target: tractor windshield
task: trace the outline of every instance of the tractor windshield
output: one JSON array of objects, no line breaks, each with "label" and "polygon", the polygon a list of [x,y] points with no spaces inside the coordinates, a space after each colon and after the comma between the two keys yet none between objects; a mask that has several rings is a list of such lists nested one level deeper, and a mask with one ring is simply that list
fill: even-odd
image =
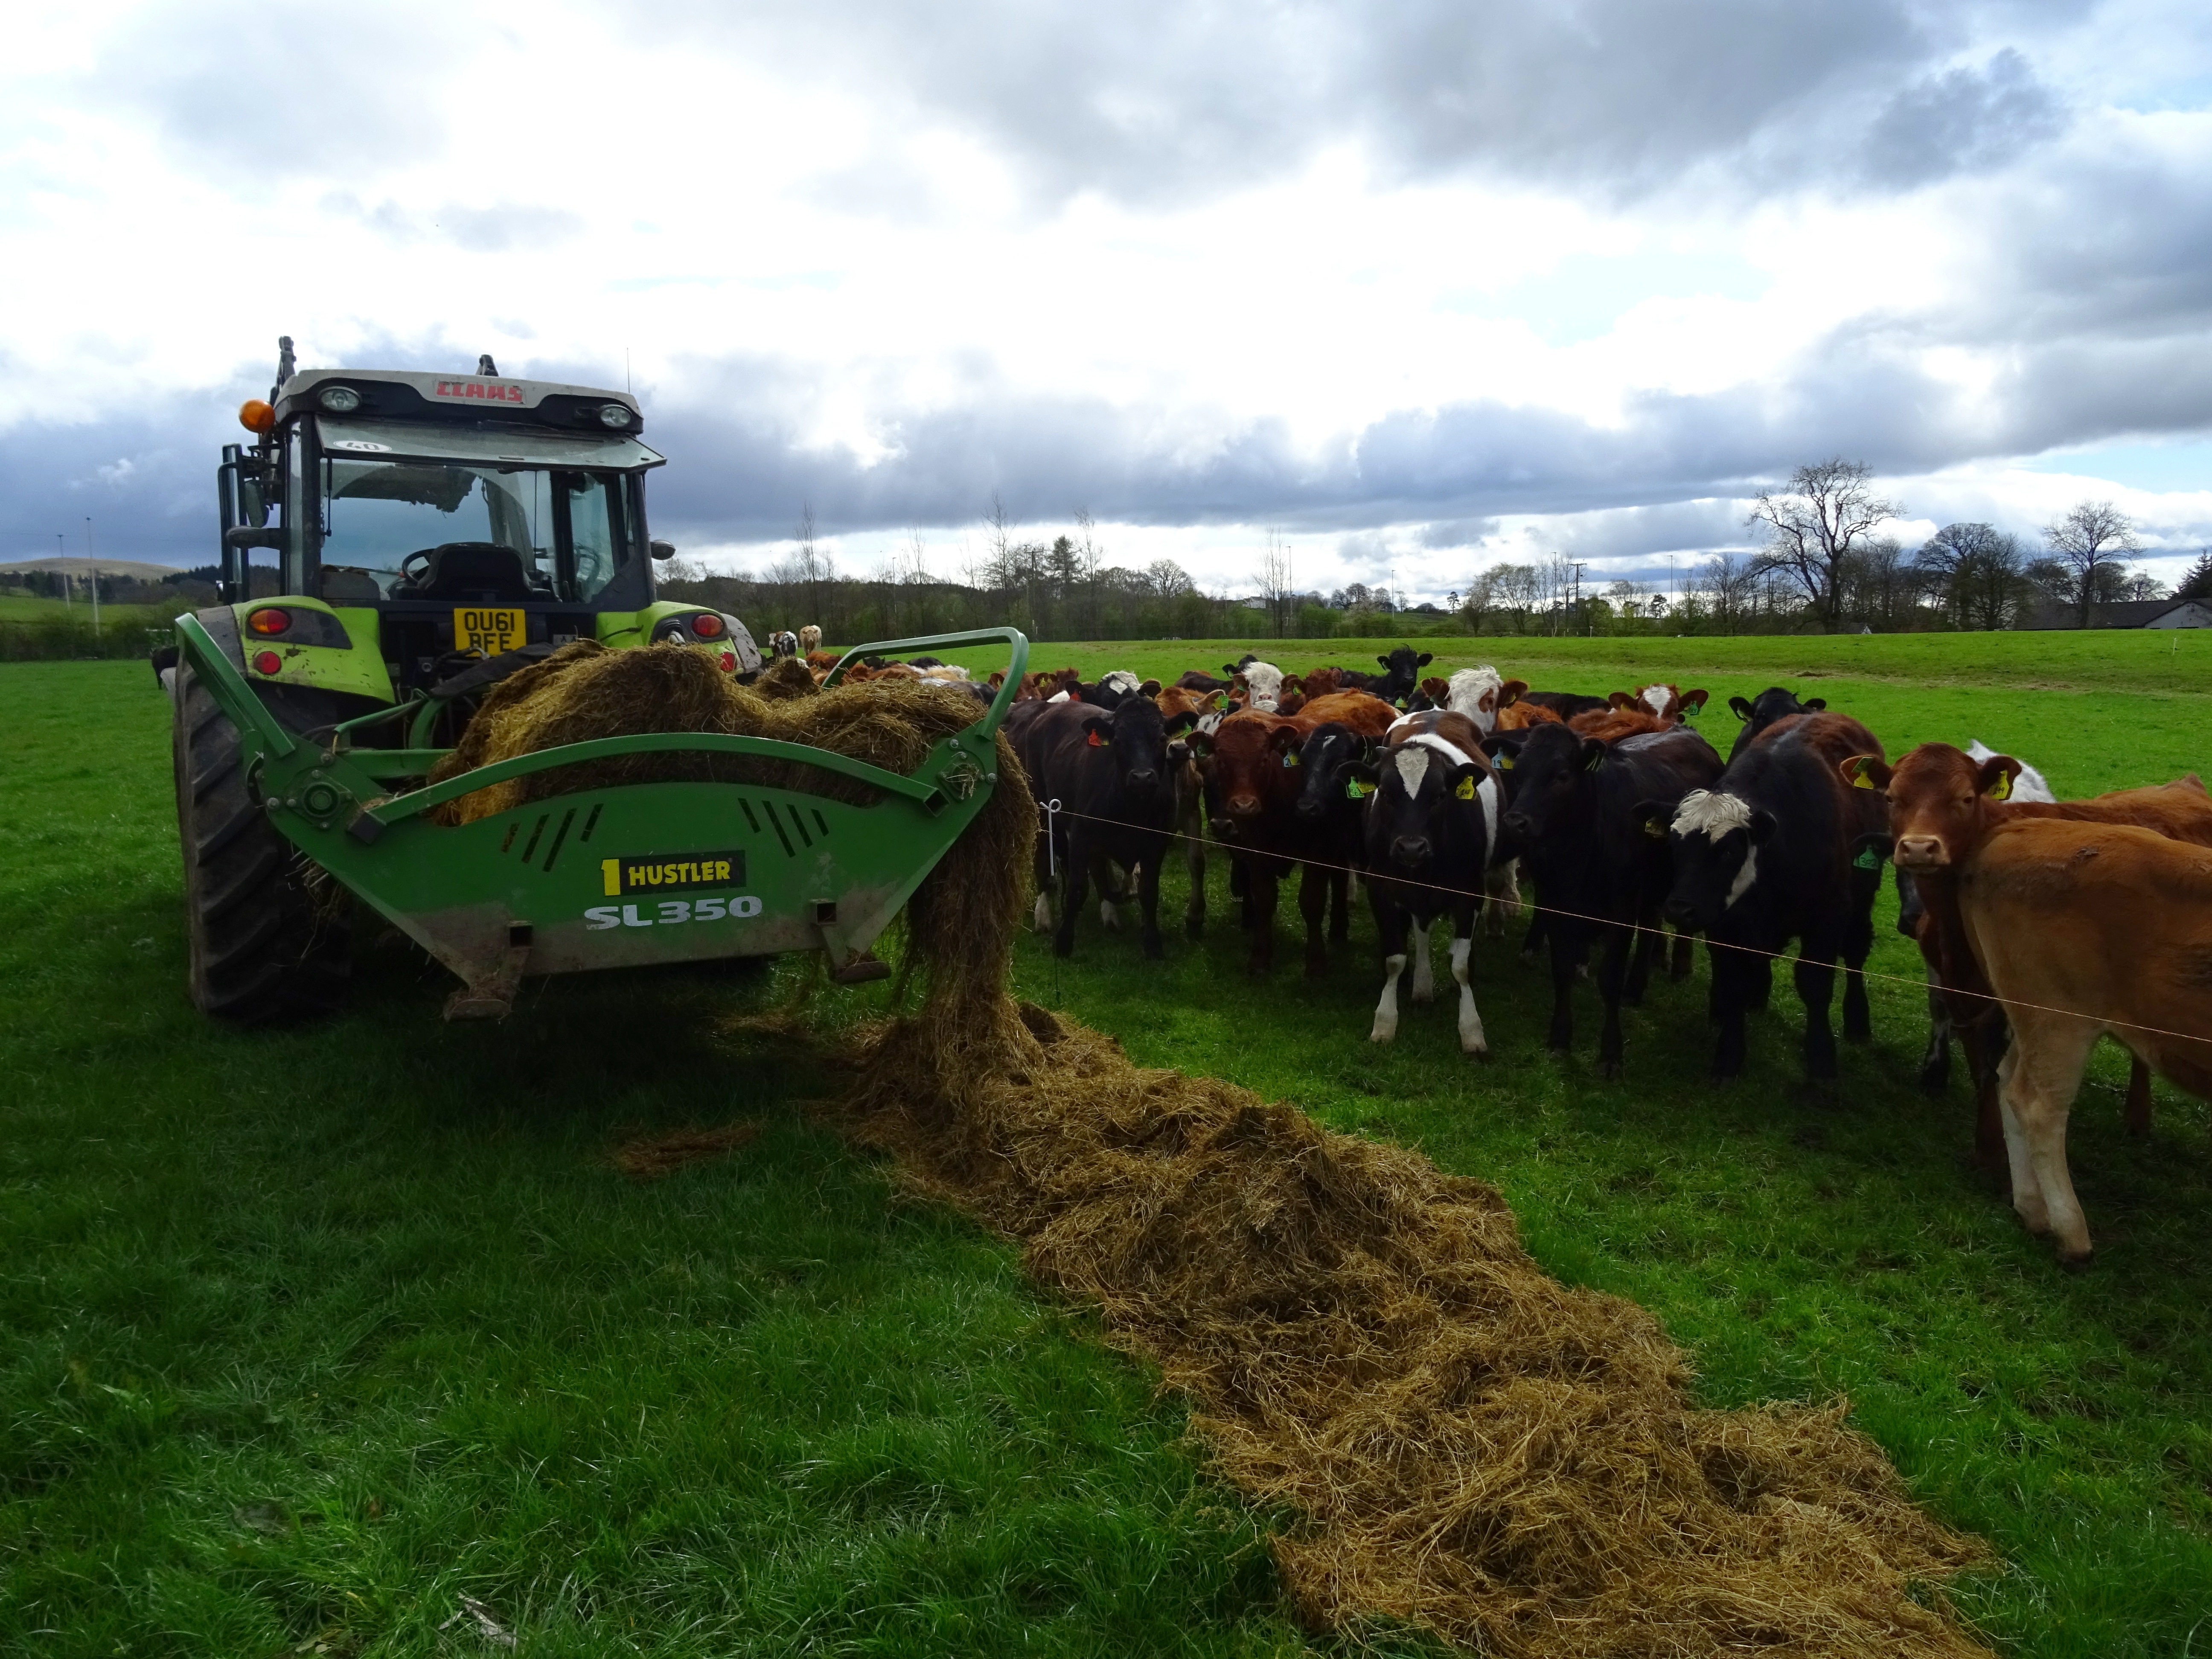
[{"label": "tractor windshield", "polygon": [[433,550],[464,542],[485,548],[495,572],[501,567],[495,548],[513,554],[512,569],[501,581],[513,597],[589,605],[615,575],[632,540],[625,532],[621,474],[477,462],[366,459],[326,455],[323,462],[321,545],[322,597],[336,604],[404,597],[429,591]]}]

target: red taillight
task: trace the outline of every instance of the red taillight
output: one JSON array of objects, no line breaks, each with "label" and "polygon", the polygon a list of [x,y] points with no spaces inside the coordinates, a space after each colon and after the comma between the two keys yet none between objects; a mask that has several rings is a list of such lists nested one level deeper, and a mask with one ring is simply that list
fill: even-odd
[{"label": "red taillight", "polygon": [[719,663],[721,669],[725,672],[733,672],[737,665],[737,661],[734,653],[726,649],[720,653]]},{"label": "red taillight", "polygon": [[272,607],[257,610],[250,613],[247,618],[248,629],[259,635],[270,636],[281,635],[289,629],[292,623],[290,613],[283,609]]},{"label": "red taillight", "polygon": [[726,632],[726,625],[721,617],[714,613],[702,613],[690,618],[691,629],[696,637],[711,640],[720,637]]},{"label": "red taillight", "polygon": [[278,672],[282,665],[281,659],[275,651],[264,650],[255,654],[252,660],[252,665],[257,672],[264,675],[273,676]]}]

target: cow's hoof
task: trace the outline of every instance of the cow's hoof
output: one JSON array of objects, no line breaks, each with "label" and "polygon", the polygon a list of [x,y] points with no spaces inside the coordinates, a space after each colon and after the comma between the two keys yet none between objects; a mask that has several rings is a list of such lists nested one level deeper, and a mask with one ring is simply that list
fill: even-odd
[{"label": "cow's hoof", "polygon": [[1395,1024],[1386,1028],[1378,1023],[1370,1032],[1370,1042],[1376,1043],[1389,1043],[1395,1040],[1396,1028]]},{"label": "cow's hoof", "polygon": [[1142,941],[1142,954],[1146,959],[1156,960],[1163,959],[1164,954],[1163,942],[1157,935]]},{"label": "cow's hoof", "polygon": [[1306,961],[1304,969],[1304,976],[1309,979],[1322,979],[1328,976],[1328,963],[1326,959],[1310,959]]},{"label": "cow's hoof", "polygon": [[1850,1042],[1863,1044],[1871,1042],[1873,1035],[1869,1025],[1856,1027],[1847,1024],[1843,1031],[1844,1039]]},{"label": "cow's hoof", "polygon": [[2069,1273],[2085,1272],[2094,1265],[2094,1253],[2093,1246],[2074,1254],[2061,1248],[2057,1257],[2060,1267]]},{"label": "cow's hoof", "polygon": [[1186,916],[1184,926],[1187,937],[1192,939],[1198,939],[1203,936],[1205,919],[1202,914]]},{"label": "cow's hoof", "polygon": [[1611,1082],[1618,1080],[1622,1072],[1622,1062],[1618,1060],[1599,1061],[1598,1074],[1601,1081]]},{"label": "cow's hoof", "polygon": [[1948,1091],[1949,1069],[1948,1066],[1931,1065],[1923,1067],[1918,1075],[1918,1086],[1923,1093],[1940,1097]]},{"label": "cow's hoof", "polygon": [[1054,953],[1056,957],[1064,958],[1073,957],[1073,939],[1055,938],[1054,945]]}]

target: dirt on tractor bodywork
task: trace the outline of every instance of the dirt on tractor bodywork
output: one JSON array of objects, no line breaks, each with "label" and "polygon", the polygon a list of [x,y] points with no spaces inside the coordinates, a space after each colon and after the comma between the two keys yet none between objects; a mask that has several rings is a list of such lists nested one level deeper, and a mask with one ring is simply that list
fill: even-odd
[{"label": "dirt on tractor bodywork", "polygon": [[[854,1140],[895,1153],[909,1185],[1020,1243],[1037,1282],[1101,1307],[1109,1341],[1153,1363],[1195,1402],[1194,1425],[1220,1473],[1242,1491],[1300,1517],[1274,1548],[1285,1583],[1308,1619],[1340,1628],[1402,1620],[1480,1651],[1551,1659],[1747,1651],[1850,1656],[1948,1656],[1984,1652],[1934,1588],[1989,1554],[1916,1507],[1880,1447],[1844,1424],[1843,1404],[1707,1412],[1692,1405],[1688,1363],[1651,1316],[1623,1299],[1561,1285],[1526,1254],[1501,1194],[1481,1181],[1443,1174],[1418,1153],[1327,1131],[1294,1109],[1220,1080],[1133,1066],[1113,1040],[1006,994],[1012,939],[1026,913],[1036,812],[1005,737],[999,738],[1000,787],[908,903],[905,973],[921,978],[921,1009],[869,1031],[840,1121]],[[624,731],[737,730],[815,743],[896,769],[915,765],[933,738],[978,718],[981,705],[963,693],[883,680],[779,702],[694,672],[678,653],[562,653],[485,702],[475,761]],[[625,758],[623,776],[665,777],[700,757]]]}]

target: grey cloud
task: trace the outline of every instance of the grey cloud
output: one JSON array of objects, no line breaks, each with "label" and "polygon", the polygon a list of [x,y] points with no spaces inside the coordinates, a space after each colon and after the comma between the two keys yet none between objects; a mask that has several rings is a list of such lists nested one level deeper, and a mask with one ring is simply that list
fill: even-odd
[{"label": "grey cloud", "polygon": [[403,246],[441,241],[475,253],[547,249],[580,236],[586,228],[580,216],[570,211],[527,204],[504,204],[479,209],[451,203],[425,210],[410,210],[388,198],[369,206],[350,191],[327,192],[319,204],[327,213],[356,220],[392,245]]},{"label": "grey cloud", "polygon": [[[1694,4],[1595,0],[1569,7],[1542,0],[1288,0],[1264,9],[1151,0],[1115,6],[1001,0],[957,9],[916,8],[900,0],[812,0],[732,11],[703,4],[653,14],[654,29],[679,28],[805,81],[838,84],[865,97],[892,134],[925,119],[966,129],[1015,167],[1045,203],[1090,190],[1141,202],[1191,200],[1295,169],[1330,144],[1361,139],[1384,169],[1413,178],[1472,172],[1619,196],[1673,188],[1693,173],[1723,188],[1791,185],[1812,177],[1913,184],[1986,161],[2048,125],[2056,106],[2014,46],[2088,9],[2088,0],[1972,9],[1907,0],[1708,0]],[[1963,56],[1995,52],[1984,70],[1944,69]]]},{"label": "grey cloud", "polygon": [[1897,94],[1873,122],[1867,135],[1863,162],[1865,175],[1875,184],[1902,187],[1920,185],[1960,172],[1978,170],[2010,162],[2029,148],[2058,136],[2067,124],[2068,113],[2054,93],[2037,81],[2024,56],[2010,46],[1995,53],[1984,71],[1960,66],[1922,79]]},{"label": "grey cloud", "polygon": [[171,147],[196,155],[214,167],[233,194],[253,196],[256,180],[281,175],[376,169],[434,156],[445,144],[444,106],[454,95],[514,100],[512,88],[459,94],[450,84],[462,42],[461,19],[449,9],[417,3],[332,9],[273,9],[238,19],[181,5],[138,20],[121,31],[83,82],[81,95],[90,108],[140,111]]},{"label": "grey cloud", "polygon": [[1432,550],[1451,550],[1475,545],[1497,533],[1499,520],[1493,517],[1483,518],[1462,518],[1434,521],[1421,526],[1417,540],[1422,548]]}]

